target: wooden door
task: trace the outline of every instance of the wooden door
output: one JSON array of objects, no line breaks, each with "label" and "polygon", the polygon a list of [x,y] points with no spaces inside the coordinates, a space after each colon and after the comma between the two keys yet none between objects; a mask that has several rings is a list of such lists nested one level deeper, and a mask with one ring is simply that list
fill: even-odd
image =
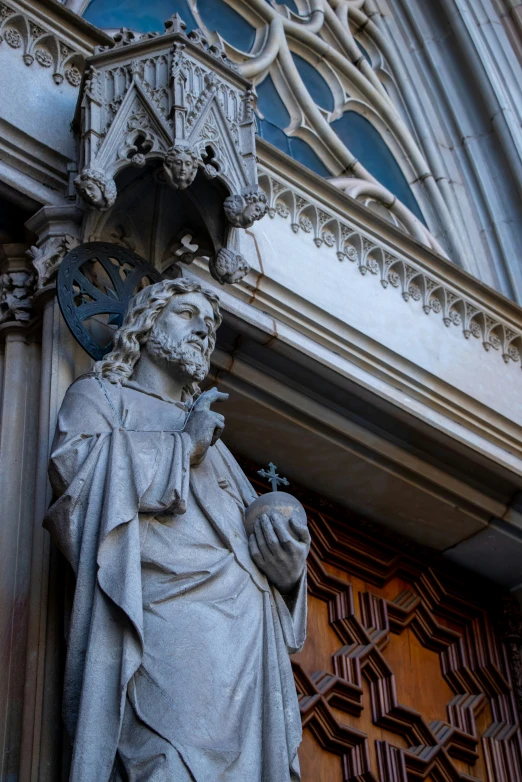
[{"label": "wooden door", "polygon": [[[512,603],[495,587],[444,561],[440,556],[419,547],[326,502],[291,487],[307,508],[312,541],[309,563],[309,605],[308,638],[303,651],[292,658],[304,729],[300,756],[303,782],[456,782],[462,780],[486,782],[522,782],[522,746],[518,720],[521,697],[520,618]],[[248,472],[259,491],[266,491],[251,468]]]}]

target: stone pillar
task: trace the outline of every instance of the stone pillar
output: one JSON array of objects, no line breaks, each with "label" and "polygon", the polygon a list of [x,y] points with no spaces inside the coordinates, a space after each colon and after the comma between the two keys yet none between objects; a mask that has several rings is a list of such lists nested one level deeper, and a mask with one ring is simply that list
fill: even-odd
[{"label": "stone pillar", "polygon": [[31,301],[35,276],[30,262],[25,255],[28,246],[19,244],[0,245],[0,339],[3,349],[0,401],[0,512],[1,534],[0,559],[0,757],[2,761],[0,778],[17,780],[20,758],[25,678],[25,666],[30,605],[30,585],[34,499],[34,478],[36,462],[36,441],[32,434],[37,427],[40,361],[37,327]]},{"label": "stone pillar", "polygon": [[41,320],[41,368],[38,387],[38,415],[32,440],[35,449],[34,484],[34,502],[31,526],[32,553],[31,564],[22,738],[19,779],[29,782],[55,782],[61,778],[61,694],[64,638],[63,617],[63,575],[59,553],[51,547],[48,534],[42,527],[42,521],[51,500],[51,493],[47,475],[48,458],[58,410],[65,391],[76,375],[78,359],[75,343],[62,318],[55,294],[55,282],[59,264],[67,252],[79,243],[82,210],[68,205],[61,207],[42,207],[26,224],[28,229],[38,237],[37,244],[29,250],[36,276],[33,306]]}]

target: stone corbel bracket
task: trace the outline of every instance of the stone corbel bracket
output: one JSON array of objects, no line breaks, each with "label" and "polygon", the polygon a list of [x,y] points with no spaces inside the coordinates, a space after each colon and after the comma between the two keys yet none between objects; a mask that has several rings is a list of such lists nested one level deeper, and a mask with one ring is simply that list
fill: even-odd
[{"label": "stone corbel bracket", "polygon": [[177,13],[165,23],[166,31],[163,35],[147,34],[138,39],[124,29],[115,38],[115,46],[98,51],[87,63],[87,76],[79,100],[77,119],[81,132],[81,171],[75,181],[77,191],[88,205],[100,211],[110,210],[117,198],[116,176],[127,167],[144,167],[147,163],[161,162],[163,180],[176,190],[189,188],[200,170],[208,180],[217,179],[229,193],[223,203],[228,225],[224,246],[216,248],[216,255],[210,260],[210,272],[221,283],[238,281],[250,270],[238,251],[238,231],[250,226],[267,211],[266,195],[258,184],[256,158],[252,84],[242,77],[221,48],[209,44],[199,29],[187,34],[185,25]]}]

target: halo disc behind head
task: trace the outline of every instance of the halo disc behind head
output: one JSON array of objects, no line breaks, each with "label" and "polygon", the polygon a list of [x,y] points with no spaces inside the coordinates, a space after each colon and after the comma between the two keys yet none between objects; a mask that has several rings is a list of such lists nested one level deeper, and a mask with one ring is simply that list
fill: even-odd
[{"label": "halo disc behind head", "polygon": [[59,268],[57,283],[57,293],[60,309],[69,328],[77,341],[92,358],[99,361],[112,349],[114,334],[122,323],[129,303],[133,296],[148,285],[161,280],[161,275],[151,264],[126,248],[108,242],[89,242],[73,249],[64,258]]}]

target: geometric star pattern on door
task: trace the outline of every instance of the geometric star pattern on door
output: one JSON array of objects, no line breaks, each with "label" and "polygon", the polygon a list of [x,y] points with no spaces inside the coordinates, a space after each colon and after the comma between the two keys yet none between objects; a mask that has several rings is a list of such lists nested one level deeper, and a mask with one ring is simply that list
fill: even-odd
[{"label": "geometric star pattern on door", "polygon": [[[522,782],[522,749],[518,710],[506,648],[499,640],[493,619],[501,611],[502,591],[443,561],[442,557],[395,535],[292,485],[291,491],[305,504],[312,541],[308,564],[310,616],[308,639],[302,653],[294,656],[293,664],[305,738],[300,752],[303,782],[333,781],[354,782],[465,782]],[[409,671],[405,654],[389,653],[409,635],[409,647],[418,657]],[[400,701],[411,671],[416,677],[407,705]],[[424,712],[434,711],[439,703],[437,719],[429,718]],[[249,478],[263,491],[252,472]]]}]

